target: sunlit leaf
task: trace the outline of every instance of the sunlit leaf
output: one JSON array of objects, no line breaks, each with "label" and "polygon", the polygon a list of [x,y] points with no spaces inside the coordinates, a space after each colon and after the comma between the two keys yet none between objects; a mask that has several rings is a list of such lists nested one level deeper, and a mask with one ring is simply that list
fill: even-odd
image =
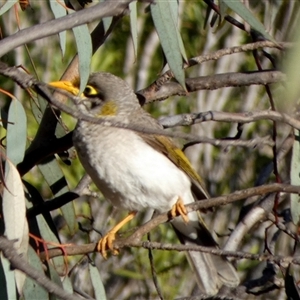
[{"label": "sunlit leaf", "polygon": [[[300,139],[299,130],[295,130],[295,140],[294,142],[292,155],[291,166],[290,170],[291,184],[300,186]],[[291,203],[291,213],[293,222],[296,226],[300,225],[300,196],[297,194],[292,194],[290,195]]]},{"label": "sunlit leaf", "polygon": [[[50,6],[53,13],[56,19],[62,17],[66,15],[67,13],[66,9],[60,4],[59,4],[57,0],[50,0]],[[60,46],[62,52],[62,56],[66,55],[65,54],[66,44],[66,31],[61,31],[63,32],[59,32]]]},{"label": "sunlit leaf", "polygon": [[[6,188],[4,188],[2,200],[2,208],[3,216],[5,227],[5,234],[8,239],[15,241],[14,246],[18,253],[25,258],[27,257],[28,243],[29,238],[28,233],[28,226],[26,216],[26,206],[24,193],[23,186],[20,176],[15,166],[7,159],[5,169],[5,182]],[[23,287],[26,277],[24,273],[18,270],[14,270],[16,283],[19,293],[23,292],[22,291]]]},{"label": "sunlit leaf", "polygon": [[76,43],[78,53],[79,61],[80,86],[80,93],[83,91],[87,84],[90,73],[90,67],[92,55],[92,43],[90,33],[87,25],[85,24],[83,25],[72,28]]},{"label": "sunlit leaf", "polygon": [[180,44],[178,37],[177,27],[175,23],[173,14],[174,10],[171,5],[177,5],[177,1],[158,1],[150,5],[152,17],[165,55],[170,68],[178,82],[185,88],[185,74],[183,68],[183,62]]},{"label": "sunlit leaf", "polygon": [[[5,278],[5,282],[1,282],[2,284],[0,290],[5,289],[6,289],[7,297],[8,298],[0,298],[9,300],[14,299],[18,299],[16,293],[16,286],[14,272],[11,268],[10,261],[9,263],[8,259],[3,256],[2,252],[1,251],[0,256],[2,268]],[[0,293],[1,295],[2,293],[2,292]]]},{"label": "sunlit leaf", "polygon": [[227,6],[235,12],[245,21],[254,29],[264,36],[266,38],[270,40],[275,42],[274,38],[269,34],[266,31],[264,26],[255,16],[241,1],[237,0],[222,0]]},{"label": "sunlit leaf", "polygon": [[138,40],[137,22],[137,3],[136,1],[129,3],[130,15],[130,25],[132,40],[134,49],[135,59],[137,55],[137,49],[138,43],[137,38]]},{"label": "sunlit leaf", "polygon": [[[105,32],[107,32],[107,31],[109,28],[112,22],[112,19],[114,18],[110,17],[106,17],[102,19],[104,27]],[[100,2],[104,2],[107,0],[100,0]]]},{"label": "sunlit leaf", "polygon": [[0,9],[0,16],[2,15],[9,10],[12,6],[18,2],[18,0],[8,0],[10,1],[6,1]]},{"label": "sunlit leaf", "polygon": [[27,134],[26,129],[27,131],[27,119],[26,114],[22,105],[17,99],[13,99],[10,104],[8,114],[7,134],[6,139],[6,144],[7,156],[13,164],[17,165],[19,163],[23,160],[24,155],[26,147]]}]

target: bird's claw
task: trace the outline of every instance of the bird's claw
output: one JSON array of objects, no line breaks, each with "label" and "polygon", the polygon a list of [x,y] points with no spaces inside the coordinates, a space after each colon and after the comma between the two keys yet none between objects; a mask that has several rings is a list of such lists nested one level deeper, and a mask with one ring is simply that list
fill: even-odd
[{"label": "bird's claw", "polygon": [[181,216],[185,223],[188,223],[189,221],[189,219],[187,215],[187,211],[182,199],[179,197],[176,203],[173,205],[170,213],[171,213],[172,218],[174,218],[178,216]]}]

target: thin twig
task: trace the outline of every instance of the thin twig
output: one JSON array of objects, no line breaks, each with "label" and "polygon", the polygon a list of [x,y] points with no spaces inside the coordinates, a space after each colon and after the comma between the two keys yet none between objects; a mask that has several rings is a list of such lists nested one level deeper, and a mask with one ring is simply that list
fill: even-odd
[{"label": "thin twig", "polygon": [[[279,192],[292,193],[300,194],[300,186],[295,186],[287,184],[281,184],[275,183],[273,184],[263,185],[258,187],[254,187],[247,189],[235,192],[231,194],[208,199],[195,202],[186,206],[188,212],[220,206],[235,202],[250,197],[257,195],[262,195]],[[114,243],[114,247],[119,248],[126,247],[135,243],[139,243],[143,236],[159,225],[168,221],[169,221],[169,213],[165,213],[157,216],[151,220],[139,227],[133,234],[126,238],[120,239],[116,239]],[[65,254],[70,255],[87,254],[96,251],[97,244],[87,244],[89,245],[84,245],[68,247],[65,248]],[[61,249],[49,249],[48,254],[50,258],[62,255]],[[41,253],[41,258],[45,260],[45,254]],[[210,248],[203,247],[202,249],[211,250]]]}]

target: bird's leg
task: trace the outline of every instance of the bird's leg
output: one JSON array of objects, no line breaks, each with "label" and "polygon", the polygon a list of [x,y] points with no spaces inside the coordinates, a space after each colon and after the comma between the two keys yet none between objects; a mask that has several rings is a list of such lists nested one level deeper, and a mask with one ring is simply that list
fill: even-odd
[{"label": "bird's leg", "polygon": [[177,201],[172,207],[172,208],[170,212],[172,217],[174,218],[180,215],[186,224],[187,223],[189,222],[189,219],[187,215],[187,211],[184,205],[182,198],[179,196]]},{"label": "bird's leg", "polygon": [[118,250],[113,248],[113,241],[115,240],[115,236],[118,231],[127,223],[134,218],[137,213],[137,212],[133,211],[135,212],[130,212],[127,217],[126,217],[109,231],[104,237],[99,240],[97,247],[97,249],[102,255],[105,259],[107,258],[107,254],[106,250],[109,249],[113,251],[113,255],[117,255],[119,252]]}]

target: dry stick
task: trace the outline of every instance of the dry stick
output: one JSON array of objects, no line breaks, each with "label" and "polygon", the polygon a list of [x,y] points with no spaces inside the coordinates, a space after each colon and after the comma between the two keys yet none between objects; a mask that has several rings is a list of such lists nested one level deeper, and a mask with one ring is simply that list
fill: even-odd
[{"label": "dry stick", "polygon": [[128,7],[129,3],[134,0],[123,0],[121,1],[109,0],[104,2],[97,4],[92,7],[88,8],[82,10],[57,19],[23,29],[12,35],[1,40],[0,43],[0,57],[20,46],[39,39],[54,35],[65,30],[70,29],[83,24],[86,24],[101,18],[114,16],[123,14]]},{"label": "dry stick", "polygon": [[189,126],[195,124],[209,121],[226,122],[247,123],[254,122],[260,120],[270,120],[285,123],[296,129],[300,130],[300,120],[293,118],[293,116],[288,114],[275,111],[267,110],[262,111],[237,113],[233,113],[218,111],[210,111],[198,113],[182,114],[160,118],[159,121],[165,128],[169,128],[177,126]]},{"label": "dry stick", "polygon": [[[294,45],[291,43],[274,43],[270,41],[260,41],[256,42],[243,45],[226,48],[218,50],[212,53],[205,54],[189,59],[187,63],[183,64],[185,69],[204,62],[210,61],[217,60],[226,55],[230,55],[232,54],[244,52],[251,51],[262,48],[276,48],[281,50],[284,48],[289,48]],[[153,83],[142,91],[151,91],[159,89],[163,85],[172,78],[174,77],[170,69],[162,75]]]},{"label": "dry stick", "polygon": [[53,282],[41,272],[37,270],[26,262],[17,252],[14,248],[14,242],[9,240],[1,235],[0,237],[0,249],[4,255],[9,261],[12,267],[19,270],[23,272],[28,276],[33,279],[41,286],[45,288],[48,292],[53,294],[62,299],[67,300],[80,300],[80,298],[74,294],[71,294],[62,289],[62,288]]},{"label": "dry stick", "polygon": [[[261,72],[259,71],[245,72],[234,72],[221,74],[217,74],[209,76],[202,76],[194,78],[188,78],[185,80],[188,92],[193,92],[201,90],[213,90],[226,87],[237,87],[255,85],[262,85],[274,83],[282,82],[286,81],[286,75],[280,71],[272,70],[269,70]],[[171,96],[177,95],[180,96],[187,96],[186,92],[180,84],[176,82],[166,82],[164,85],[157,87],[155,83],[146,88],[136,92],[138,95],[142,95],[144,98],[146,103],[150,103],[154,101],[163,100]]]},{"label": "dry stick", "polygon": [[[186,206],[188,212],[224,205],[231,203],[256,195],[264,195],[270,193],[282,192],[289,193],[295,193],[300,194],[300,186],[295,186],[286,184],[282,184],[274,183],[276,184],[271,184],[254,187],[248,189],[235,192],[231,194],[195,202]],[[168,221],[169,221],[169,213],[165,213],[157,216],[148,222],[139,227],[133,234],[126,238],[118,239],[114,243],[114,247],[118,248],[135,246],[133,247],[148,247],[144,242],[140,242],[143,236],[159,225]],[[196,246],[192,249],[188,246],[184,245],[167,245],[166,248],[170,247],[174,247],[179,251],[190,250],[201,251],[211,253],[218,255],[224,255],[239,258],[245,258],[262,260],[269,259],[265,254],[261,255],[254,255],[242,252],[236,255],[236,252],[224,251],[218,249],[213,252],[211,248]],[[85,245],[75,246],[65,248],[67,255],[74,255],[91,253],[96,251],[97,244],[89,244]],[[49,249],[48,254],[50,258],[57,256],[61,256],[63,254],[61,249]],[[166,247],[158,243],[155,244],[155,249],[159,249],[158,245],[160,245],[163,250]],[[45,259],[45,253],[41,253],[40,258]],[[300,257],[297,263],[296,259],[297,264],[300,264]]]}]

